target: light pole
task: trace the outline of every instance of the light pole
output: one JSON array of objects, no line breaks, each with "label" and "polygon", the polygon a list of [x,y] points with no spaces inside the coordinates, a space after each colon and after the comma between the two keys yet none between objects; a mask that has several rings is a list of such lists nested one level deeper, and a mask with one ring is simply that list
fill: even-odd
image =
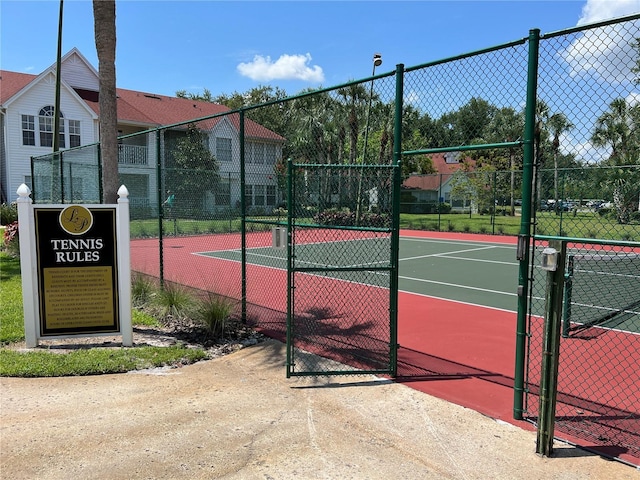
[{"label": "light pole", "polygon": [[[370,113],[372,101],[374,79],[371,79],[370,93],[368,101],[368,105],[367,112],[365,130],[364,144],[363,148],[362,165],[366,165],[366,153],[368,140]],[[360,226],[360,222],[362,203],[361,195],[362,193],[362,185],[364,172],[362,167],[360,170],[358,185],[356,212],[356,225]],[[380,53],[375,53],[373,57],[373,64],[372,77],[375,76],[375,69],[382,64],[382,58]]]},{"label": "light pole", "polygon": [[[371,78],[370,93],[368,101],[367,116],[366,121],[364,142],[362,162],[364,165],[366,162],[366,153],[368,140],[370,113],[372,101],[374,82],[373,78]],[[380,53],[375,53],[373,56],[373,64],[372,77],[375,76],[375,72],[376,68],[382,64],[382,57]]]}]

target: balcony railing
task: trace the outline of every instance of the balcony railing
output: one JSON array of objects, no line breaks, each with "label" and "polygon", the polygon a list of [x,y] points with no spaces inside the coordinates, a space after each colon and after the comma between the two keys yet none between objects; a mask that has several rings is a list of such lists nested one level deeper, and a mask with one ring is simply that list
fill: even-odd
[{"label": "balcony railing", "polygon": [[148,158],[147,147],[143,146],[119,144],[118,147],[118,164],[135,165],[148,165]]}]

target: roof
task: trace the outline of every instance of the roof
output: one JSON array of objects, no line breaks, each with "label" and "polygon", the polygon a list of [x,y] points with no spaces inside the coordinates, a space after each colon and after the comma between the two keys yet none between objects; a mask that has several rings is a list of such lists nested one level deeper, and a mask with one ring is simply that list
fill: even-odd
[{"label": "roof", "polygon": [[439,190],[440,186],[445,184],[453,175],[457,171],[466,168],[474,169],[476,163],[474,159],[466,158],[460,162],[447,162],[446,157],[452,158],[449,154],[438,153],[434,154],[430,154],[431,160],[436,172],[435,174],[419,175],[413,175],[407,178],[403,183],[402,187],[420,190]]},{"label": "roof", "polygon": [[[150,128],[161,126],[167,126],[231,111],[228,107],[218,104],[125,89],[116,88],[117,102],[118,122],[146,126]],[[34,75],[0,70],[0,105],[5,102],[38,77]],[[255,138],[270,139],[276,141],[284,141],[283,137],[251,120],[245,119],[245,129],[247,136]],[[78,88],[74,90],[90,108],[99,116],[99,103],[98,92]],[[239,114],[235,113],[228,116],[229,121],[238,131],[239,127]],[[224,117],[206,121],[209,129]]]},{"label": "roof", "polygon": [[0,104],[4,104],[9,99],[36,78],[36,75],[13,72],[2,70],[0,70]]}]

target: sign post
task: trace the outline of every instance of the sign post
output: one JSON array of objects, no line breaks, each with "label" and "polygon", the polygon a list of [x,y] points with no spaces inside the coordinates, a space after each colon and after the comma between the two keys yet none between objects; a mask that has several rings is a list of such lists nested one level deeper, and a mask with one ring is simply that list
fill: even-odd
[{"label": "sign post", "polygon": [[118,191],[118,205],[32,205],[29,188],[23,184],[18,190],[18,206],[26,345],[32,348],[43,338],[66,338],[77,336],[122,335],[122,346],[132,346],[129,234],[129,205],[127,189],[123,186]]}]

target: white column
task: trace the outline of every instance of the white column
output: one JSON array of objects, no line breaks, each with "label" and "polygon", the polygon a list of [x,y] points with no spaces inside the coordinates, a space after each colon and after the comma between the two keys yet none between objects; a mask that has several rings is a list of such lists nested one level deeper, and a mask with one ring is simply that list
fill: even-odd
[{"label": "white column", "polygon": [[21,184],[17,190],[18,197],[17,201],[18,213],[20,257],[24,319],[25,341],[28,348],[37,347],[39,336],[39,298],[37,286],[37,265],[35,247],[35,223],[30,189],[25,184]]},{"label": "white column", "polygon": [[133,346],[131,295],[130,240],[130,221],[128,191],[123,184],[118,190],[118,203],[116,214],[118,265],[119,307],[120,325],[123,346]]}]

